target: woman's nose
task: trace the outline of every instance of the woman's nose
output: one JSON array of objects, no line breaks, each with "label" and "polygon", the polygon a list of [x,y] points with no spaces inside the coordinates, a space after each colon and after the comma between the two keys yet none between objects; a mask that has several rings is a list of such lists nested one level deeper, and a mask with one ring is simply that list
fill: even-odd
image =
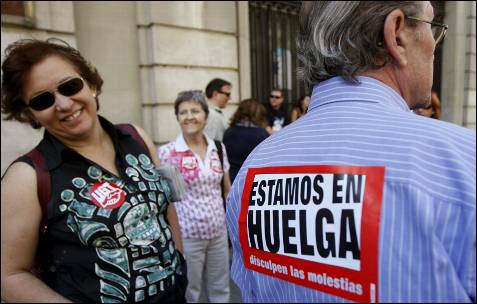
[{"label": "woman's nose", "polygon": [[73,104],[73,102],[70,97],[63,96],[63,95],[57,92],[55,92],[55,106],[58,111],[62,111],[69,110]]}]

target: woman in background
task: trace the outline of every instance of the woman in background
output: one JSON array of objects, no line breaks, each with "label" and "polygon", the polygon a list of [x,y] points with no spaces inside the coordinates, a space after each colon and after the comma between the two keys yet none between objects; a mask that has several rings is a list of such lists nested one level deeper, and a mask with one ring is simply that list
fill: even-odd
[{"label": "woman in background", "polygon": [[416,114],[436,119],[440,119],[441,113],[441,107],[439,97],[438,97],[436,92],[432,91],[431,98],[431,102],[427,107],[423,108],[418,108],[414,110]]},{"label": "woman in background", "polygon": [[231,119],[230,126],[225,132],[223,141],[227,150],[228,158],[230,162],[230,175],[232,184],[243,163],[255,147],[269,135],[266,129],[267,123],[266,108],[255,99],[246,99],[240,102],[236,111]]},{"label": "woman in background", "polygon": [[291,113],[291,122],[293,122],[295,121],[306,113],[307,110],[310,102],[310,97],[306,95],[304,95],[300,97],[296,105],[293,109]]},{"label": "woman in background", "polygon": [[[182,132],[176,139],[158,149],[158,155],[162,163],[176,166],[183,175],[186,185],[186,194],[183,199],[175,204],[179,220],[185,256],[188,262],[187,266],[189,283],[186,293],[187,302],[198,302],[204,279],[206,283],[208,301],[225,303],[229,302],[229,253],[227,244],[228,240],[222,194],[222,178],[225,197],[230,189],[230,180],[228,174],[229,166],[225,151],[223,154],[223,166],[220,160],[216,144],[204,132],[209,110],[205,96],[201,91],[197,90],[179,92],[174,105],[175,114]],[[226,150],[223,144],[222,151]]]}]

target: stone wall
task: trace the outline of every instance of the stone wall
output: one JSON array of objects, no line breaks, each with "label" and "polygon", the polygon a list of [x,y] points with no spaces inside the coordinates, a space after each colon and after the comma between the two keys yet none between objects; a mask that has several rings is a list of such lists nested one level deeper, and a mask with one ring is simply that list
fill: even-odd
[{"label": "stone wall", "polygon": [[99,113],[115,123],[133,123],[143,127],[140,98],[139,61],[139,50],[136,23],[136,4],[132,1],[75,1],[74,6],[77,44],[80,51],[98,70],[104,81],[103,92],[99,97],[100,107]]},{"label": "stone wall", "polygon": [[463,125],[469,128],[476,129],[476,1],[470,1],[465,3],[468,7],[467,11],[467,30],[466,41],[467,47],[466,51],[465,86],[464,85],[465,95],[464,114]]},{"label": "stone wall", "polygon": [[199,89],[204,90],[210,80],[217,77],[222,78],[232,83],[232,101],[225,111],[225,115],[229,117],[235,108],[233,104],[237,103],[240,97],[237,3],[222,1],[218,2],[204,1],[164,1],[160,2],[146,1],[137,3],[137,15],[139,35],[141,88],[144,122],[147,130],[151,130],[153,139],[158,144],[164,143],[174,138],[179,134],[180,130],[174,114],[173,104],[178,92],[191,89]]},{"label": "stone wall", "polygon": [[[22,20],[12,19],[2,17],[1,36],[1,43],[2,63],[4,56],[4,51],[7,46],[18,39],[29,38],[45,39],[52,36],[60,38],[64,40],[73,46],[77,46],[75,31],[73,1],[43,1],[39,2],[30,2],[29,5],[33,5],[33,16],[34,24],[26,26]],[[13,160],[19,156],[27,152],[37,145],[43,134],[42,130],[34,130],[29,125],[11,121],[4,121],[2,113],[1,128],[1,171],[2,175]]]}]

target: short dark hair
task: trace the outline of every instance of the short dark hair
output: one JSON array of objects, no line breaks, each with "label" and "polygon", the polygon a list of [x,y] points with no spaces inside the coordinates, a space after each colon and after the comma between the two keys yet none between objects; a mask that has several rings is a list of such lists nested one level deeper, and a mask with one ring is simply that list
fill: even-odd
[{"label": "short dark hair", "polygon": [[306,97],[311,97],[308,95],[301,95],[297,101],[294,106],[297,107],[301,109],[303,106],[303,101],[304,101]]},{"label": "short dark hair", "polygon": [[178,110],[181,103],[189,101],[194,101],[198,103],[202,108],[206,114],[207,117],[209,112],[209,111],[207,102],[203,93],[201,90],[190,90],[186,91],[183,91],[179,92],[174,104],[174,109],[176,117],[178,114]]},{"label": "short dark hair", "polygon": [[45,41],[34,39],[21,39],[9,45],[5,51],[5,58],[2,64],[1,110],[6,115],[4,120],[16,120],[23,123],[29,123],[33,128],[37,129],[42,126],[33,119],[29,108],[21,96],[24,88],[26,76],[30,71],[32,67],[50,56],[58,56],[72,64],[79,74],[88,84],[96,86],[96,98],[97,108],[99,108],[98,96],[101,92],[103,81],[96,68],[84,59],[80,52],[61,39],[55,38],[50,38]]},{"label": "short dark hair", "polygon": [[226,85],[231,86],[231,83],[225,80],[218,78],[214,78],[216,79],[211,80],[206,87],[205,91],[207,98],[211,98],[213,94],[214,91],[220,91],[221,88]]}]

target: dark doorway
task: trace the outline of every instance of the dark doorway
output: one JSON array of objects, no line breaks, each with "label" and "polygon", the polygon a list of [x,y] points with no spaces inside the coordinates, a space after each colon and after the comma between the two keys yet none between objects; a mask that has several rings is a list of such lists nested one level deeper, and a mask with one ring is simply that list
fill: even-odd
[{"label": "dark doorway", "polygon": [[302,2],[280,1],[250,1],[249,5],[251,52],[252,90],[252,96],[263,103],[267,103],[270,92],[273,88],[279,88],[283,89],[286,105],[289,112],[292,105],[302,94],[309,94],[309,88],[305,87],[304,83],[297,79],[297,62],[296,40],[298,28],[298,13]]}]

